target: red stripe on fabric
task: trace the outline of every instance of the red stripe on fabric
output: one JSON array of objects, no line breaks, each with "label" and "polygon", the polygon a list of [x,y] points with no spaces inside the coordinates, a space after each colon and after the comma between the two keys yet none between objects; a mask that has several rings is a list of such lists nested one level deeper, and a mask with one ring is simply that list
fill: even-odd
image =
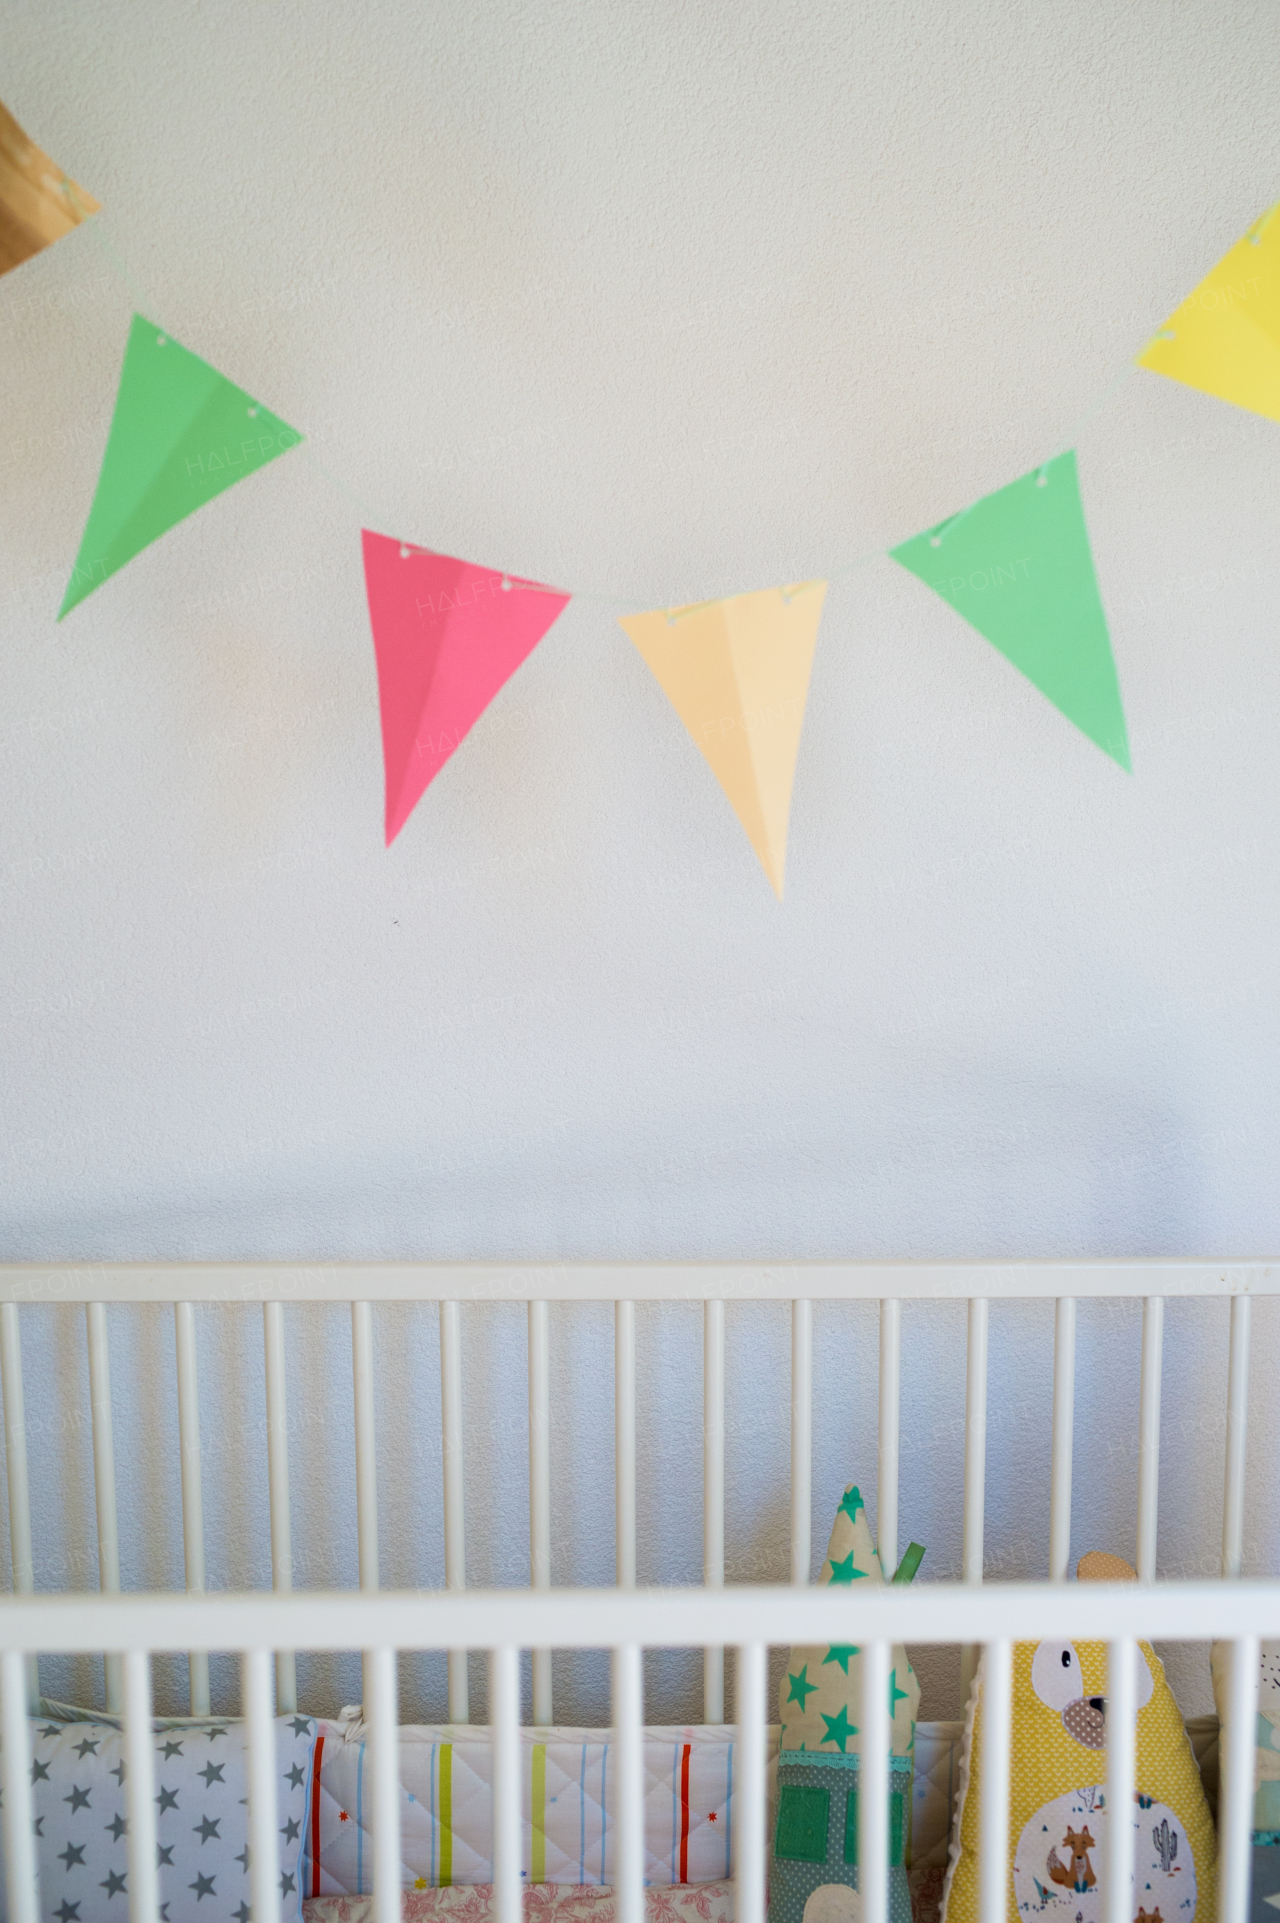
[{"label": "red stripe on fabric", "polygon": [[681,1819],[679,1865],[679,1879],[681,1884],[688,1884],[689,1792],[689,1780],[691,1745],[687,1744],[683,1746],[681,1766],[681,1787],[680,1791]]},{"label": "red stripe on fabric", "polygon": [[319,1897],[321,1893],[320,1884],[320,1801],[322,1753],[325,1739],[323,1735],[317,1735],[313,1768],[313,1787],[311,1820],[312,1838],[312,1897]]}]

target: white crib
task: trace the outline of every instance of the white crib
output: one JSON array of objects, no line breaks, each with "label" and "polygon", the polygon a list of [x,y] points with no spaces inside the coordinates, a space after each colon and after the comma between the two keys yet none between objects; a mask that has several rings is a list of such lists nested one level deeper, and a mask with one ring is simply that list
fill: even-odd
[{"label": "white crib", "polygon": [[[208,1712],[208,1653],[240,1651],[249,1745],[254,1919],[280,1915],[271,1872],[275,1823],[271,1715],[297,1707],[294,1651],[363,1648],[373,1776],[375,1898],[379,1919],[400,1919],[395,1664],[400,1651],[448,1650],[450,1721],[468,1721],[466,1650],[488,1649],[494,1772],[494,1887],[499,1923],[521,1918],[518,1655],[532,1648],[534,1722],[552,1723],[552,1648],[612,1650],[619,1923],[642,1923],[642,1649],[702,1647],[705,1721],[724,1720],[724,1648],[734,1649],[740,1775],[735,1790],[736,1918],[763,1923],[765,1863],[767,1648],[847,1635],[852,1610],[865,1651],[860,1875],[866,1923],[887,1919],[888,1653],[891,1642],[965,1644],[968,1667],[986,1647],[990,1748],[983,1811],[983,1923],[1003,1923],[1011,1642],[1049,1636],[1103,1638],[1112,1646],[1107,1783],[1113,1802],[1129,1803],[1134,1780],[1135,1638],[1234,1639],[1236,1656],[1223,1758],[1221,1919],[1245,1923],[1258,1638],[1280,1634],[1280,1583],[1241,1581],[1251,1297],[1280,1293],[1280,1265],[1140,1262],[889,1263],[522,1265],[10,1265],[0,1269],[0,1346],[14,1595],[0,1606],[0,1711],[9,1917],[20,1923],[36,1918],[27,1714],[33,1652],[107,1651],[107,1707],[122,1711],[126,1733],[131,1917],[153,1923],[158,1914],[149,1655],[189,1651],[192,1714]],[[812,1304],[819,1299],[879,1301],[878,1537],[883,1561],[897,1561],[902,1301],[944,1297],[968,1301],[962,1582],[836,1594],[807,1586],[811,1554]],[[273,1594],[206,1594],[193,1304],[262,1301]],[[283,1305],[335,1301],[351,1303],[360,1594],[292,1590]],[[186,1595],[122,1595],[106,1317],[112,1302],[174,1304]],[[1071,1519],[1076,1300],[1099,1296],[1143,1299],[1136,1562],[1140,1585],[1065,1586]],[[445,1590],[380,1594],[372,1304],[388,1301],[440,1303]],[[85,1304],[101,1595],[35,1593],[21,1356],[21,1303]],[[701,1301],[704,1319],[702,1588],[636,1589],[636,1303]],[[466,1589],[460,1315],[467,1301],[528,1303],[530,1590]],[[1229,1346],[1221,1583],[1155,1584],[1164,1299],[1175,1296],[1228,1298]],[[725,1303],[748,1298],[791,1302],[791,1586],[725,1586]],[[989,1301],[1030,1296],[1055,1300],[1049,1583],[983,1585]],[[552,1590],[549,1302],[598,1300],[615,1304],[616,1589]],[[1106,1923],[1130,1923],[1123,1836],[1106,1889]]]}]

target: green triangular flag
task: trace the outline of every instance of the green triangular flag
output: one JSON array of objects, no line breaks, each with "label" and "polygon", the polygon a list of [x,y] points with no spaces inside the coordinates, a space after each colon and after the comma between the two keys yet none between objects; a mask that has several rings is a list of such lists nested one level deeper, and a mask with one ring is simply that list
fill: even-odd
[{"label": "green triangular flag", "polygon": [[139,314],[134,314],[106,450],[90,513],[59,619],[156,538],[218,494],[300,441],[301,436],[242,390]]},{"label": "green triangular flag", "polygon": [[1130,767],[1127,731],[1106,619],[1101,604],[1080,497],[1074,449],[977,502],[965,512],[890,551],[893,558],[935,590],[1033,682],[1078,727],[1127,771]]}]

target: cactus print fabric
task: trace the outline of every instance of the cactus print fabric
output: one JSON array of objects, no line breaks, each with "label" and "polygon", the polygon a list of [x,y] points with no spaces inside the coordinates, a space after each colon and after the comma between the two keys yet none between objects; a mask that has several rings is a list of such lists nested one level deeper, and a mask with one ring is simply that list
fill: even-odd
[{"label": "cactus print fabric", "polygon": [[[1017,1644],[1013,1651],[1008,1907],[1011,1923],[1100,1923],[1110,1812],[1105,1804],[1107,1651],[1105,1643],[1083,1641],[1073,1644]],[[1141,1643],[1136,1742],[1136,1795],[1129,1817],[1135,1829],[1135,1873],[1129,1914],[1135,1923],[1211,1923],[1216,1907],[1216,1838],[1192,1748],[1161,1664],[1149,1644]],[[983,1669],[980,1664],[971,1696],[962,1758],[959,1807],[943,1901],[942,1923],[978,1923],[980,1806],[983,1777]]]}]

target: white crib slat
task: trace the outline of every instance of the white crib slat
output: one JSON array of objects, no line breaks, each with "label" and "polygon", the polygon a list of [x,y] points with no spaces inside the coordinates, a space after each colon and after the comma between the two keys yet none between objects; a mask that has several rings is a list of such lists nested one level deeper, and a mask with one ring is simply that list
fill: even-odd
[{"label": "white crib slat", "polygon": [[968,1303],[968,1322],[963,1530],[963,1580],[981,1583],[983,1575],[986,1445],[988,1386],[988,1300],[974,1297]]},{"label": "white crib slat", "polygon": [[[380,1585],[378,1539],[375,1404],[372,1310],[369,1300],[356,1300],[351,1303],[358,1558],[359,1585],[363,1594],[376,1593]],[[364,1701],[368,1705],[376,1685],[370,1657],[366,1654],[362,1664]]]},{"label": "white crib slat", "polygon": [[365,1652],[363,1665],[366,1682],[366,1711],[370,1727],[369,1756],[372,1766],[373,1810],[372,1852],[375,1923],[401,1923],[400,1789],[396,1703],[396,1655],[393,1649],[381,1647]]},{"label": "white crib slat", "polygon": [[1232,1297],[1231,1305],[1222,1566],[1223,1577],[1239,1576],[1242,1564],[1247,1424],[1251,1300],[1246,1294]]},{"label": "white crib slat", "polygon": [[1232,1644],[1226,1727],[1221,1738],[1223,1793],[1219,1832],[1218,1923],[1248,1923],[1250,1890],[1250,1862],[1254,1801],[1255,1736],[1258,1690],[1259,1644],[1256,1637],[1244,1637]]},{"label": "white crib slat", "polygon": [[280,1923],[281,1907],[278,1866],[276,1760],[275,1735],[271,1701],[271,1668],[268,1653],[257,1650],[243,1653],[241,1663],[248,1799],[248,1832],[251,1923]]},{"label": "white crib slat", "polygon": [[888,1703],[890,1684],[890,1649],[887,1643],[879,1639],[862,1645],[863,1683],[859,1743],[859,1884],[862,1895],[861,1923],[888,1923],[889,1768],[890,1726]]},{"label": "white crib slat", "polygon": [[125,1782],[127,1823],[127,1862],[130,1923],[157,1923],[159,1912],[159,1892],[154,1755],[149,1654],[132,1650],[123,1656]]},{"label": "white crib slat", "polygon": [[379,1587],[375,1399],[371,1302],[356,1300],[351,1304],[359,1582],[361,1590],[375,1593]]},{"label": "white crib slat", "polygon": [[[528,1306],[530,1534],[530,1578],[532,1588],[551,1588],[550,1376],[549,1339],[549,1306],[545,1300],[532,1300]],[[553,1721],[552,1692],[552,1655],[550,1649],[535,1649],[532,1653],[532,1721],[537,1726],[550,1726]]]},{"label": "white crib slat", "polygon": [[[9,1302],[0,1305],[0,1377],[2,1381],[12,1568],[14,1594],[32,1594],[34,1586],[28,1462],[19,1314],[17,1304]],[[37,1658],[34,1654],[26,1658],[28,1703],[34,1714],[39,1698]]]},{"label": "white crib slat", "polygon": [[[268,1473],[273,1589],[288,1594],[292,1588],[291,1531],[283,1304],[277,1300],[264,1303],[264,1351],[266,1398]],[[295,1654],[288,1651],[276,1653],[276,1702],[279,1715],[292,1715],[297,1707]]]},{"label": "white crib slat", "polygon": [[[725,1315],[723,1298],[712,1298],[704,1302],[704,1587],[723,1588],[724,1580]],[[704,1650],[704,1722],[717,1725],[724,1720],[724,1647],[712,1645]]]},{"label": "white crib slat", "polygon": [[99,1549],[100,1587],[106,1593],[118,1593],[120,1586],[118,1533],[108,1337],[105,1305],[101,1303],[86,1304],[86,1320]]},{"label": "white crib slat", "polygon": [[734,1799],[738,1806],[734,1843],[735,1923],[764,1923],[766,1875],[766,1646],[760,1642],[739,1646],[736,1663],[736,1710],[739,1774]]},{"label": "white crib slat", "polygon": [[[968,1306],[967,1365],[962,1564],[964,1581],[978,1583],[983,1581],[988,1367],[989,1304],[986,1298],[970,1298]],[[962,1650],[961,1663],[962,1694],[966,1700],[978,1659],[978,1645],[969,1645]]]},{"label": "white crib slat", "polygon": [[1055,1314],[1054,1380],[1053,1389],[1049,1572],[1052,1581],[1067,1580],[1070,1553],[1076,1340],[1076,1299],[1064,1296],[1057,1300]]},{"label": "white crib slat", "polygon": [[[446,1589],[465,1590],[464,1473],[460,1315],[458,1301],[440,1302],[440,1329],[445,1573]],[[448,1711],[450,1723],[463,1724],[469,1722],[469,1701],[467,1655],[465,1648],[448,1651]]]},{"label": "white crib slat", "polygon": [[879,1380],[879,1446],[877,1512],[877,1536],[881,1565],[886,1580],[891,1580],[897,1568],[898,1550],[901,1330],[901,1301],[897,1298],[884,1298],[880,1306]]},{"label": "white crib slat", "polygon": [[619,1300],[615,1305],[615,1490],[616,1512],[616,1580],[618,1587],[633,1588],[636,1580],[636,1326],[634,1301]]},{"label": "white crib slat", "polygon": [[[200,1437],[194,1305],[188,1301],[174,1304],[185,1582],[187,1593],[202,1593],[205,1588],[205,1570]],[[190,1712],[192,1716],[208,1716],[210,1706],[208,1652],[188,1652]]]},{"label": "white crib slat", "polygon": [[811,1554],[812,1475],[812,1302],[797,1298],[792,1305],[791,1452],[791,1582],[805,1586],[810,1580]]},{"label": "white crib slat", "polygon": [[[99,1302],[86,1304],[86,1320],[100,1576],[100,1589],[105,1593],[118,1593],[120,1588],[118,1530],[108,1340],[105,1306]],[[120,1657],[108,1653],[104,1658],[105,1697],[108,1713],[119,1713],[124,1698]]]},{"label": "white crib slat", "polygon": [[[1107,1745],[1107,1776],[1106,1799],[1108,1811],[1130,1813],[1134,1807],[1137,1697],[1136,1686],[1136,1663],[1140,1656],[1134,1639],[1126,1637],[1109,1642],[1106,1717]],[[1134,1830],[1132,1820],[1108,1820],[1108,1846],[1104,1858],[1102,1923],[1133,1923]]]},{"label": "white crib slat", "polygon": [[33,1825],[33,1803],[27,1695],[26,1664],[18,1651],[5,1651],[0,1657],[0,1735],[4,1741],[0,1759],[0,1781],[3,1787],[3,1825],[8,1917],[12,1923],[39,1923],[38,1872]]},{"label": "white crib slat", "polygon": [[10,1302],[0,1305],[0,1372],[3,1382],[4,1419],[13,1583],[14,1593],[25,1594],[34,1590],[27,1447],[19,1317],[17,1304]]},{"label": "white crib slat", "polygon": [[493,1795],[494,1821],[493,1894],[496,1923],[522,1923],[523,1909],[522,1880],[523,1829],[522,1820],[518,1650],[506,1645],[489,1653],[490,1709],[493,1752]]},{"label": "white crib slat", "polygon": [[983,1740],[983,1784],[980,1811],[980,1923],[1006,1923],[1006,1888],[1009,1878],[1007,1847],[1009,1822],[1011,1719],[1011,1644],[1007,1639],[985,1644],[982,1666]]},{"label": "white crib slat", "polygon": [[1154,1581],[1156,1565],[1164,1301],[1162,1297],[1151,1296],[1144,1299],[1140,1384],[1138,1506],[1136,1568],[1140,1581]]},{"label": "white crib slat", "polygon": [[614,1877],[617,1923],[644,1923],[643,1861],[644,1837],[642,1719],[642,1651],[635,1643],[616,1646],[613,1655],[613,1730],[617,1753],[614,1799]]}]

